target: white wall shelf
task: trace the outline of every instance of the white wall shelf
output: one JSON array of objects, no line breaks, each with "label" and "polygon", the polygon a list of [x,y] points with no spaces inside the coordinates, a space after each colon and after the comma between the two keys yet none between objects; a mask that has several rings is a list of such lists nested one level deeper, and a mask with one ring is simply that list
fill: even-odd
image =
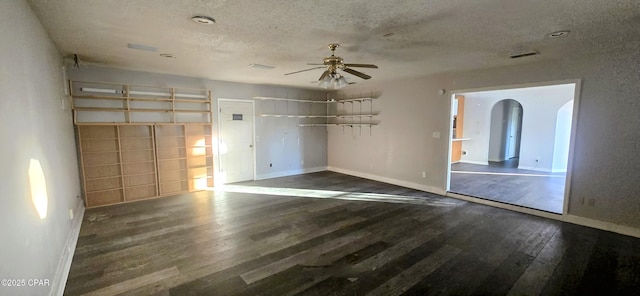
[{"label": "white wall shelf", "polygon": [[[298,123],[298,127],[326,127],[331,126],[354,127],[372,127],[379,123],[374,121],[374,117],[378,115],[373,109],[373,97],[363,97],[343,99],[317,100],[308,100],[274,97],[257,96],[253,99],[267,101],[282,101],[287,102],[286,109],[287,112],[281,113],[277,112],[278,106],[274,103],[273,113],[265,113],[258,115],[262,117],[308,119],[307,122]],[[310,105],[309,111],[304,114],[291,114],[289,110],[290,108],[289,102],[300,104],[325,104],[328,106],[323,110],[323,114],[315,114]],[[363,112],[363,105],[367,105],[368,110]],[[296,109],[301,110],[300,105],[296,105]],[[318,119],[325,119],[318,123]]]}]

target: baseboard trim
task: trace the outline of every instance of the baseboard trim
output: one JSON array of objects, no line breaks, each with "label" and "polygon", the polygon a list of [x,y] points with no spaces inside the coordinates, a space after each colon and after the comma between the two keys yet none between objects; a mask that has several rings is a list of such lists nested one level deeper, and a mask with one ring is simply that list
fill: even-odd
[{"label": "baseboard trim", "polygon": [[52,287],[49,295],[54,296],[63,295],[76,247],[85,211],[85,207],[81,199],[79,201],[75,211],[76,214],[74,218],[71,230],[66,240],[64,248],[57,267],[54,280],[52,282]]},{"label": "baseboard trim", "polygon": [[563,216],[565,222],[571,223],[584,226],[598,229],[612,232],[624,235],[640,238],[640,229],[635,228],[621,225],[610,222],[606,222],[578,216],[567,214]]},{"label": "baseboard trim", "polygon": [[447,192],[445,196],[453,198],[490,206],[494,207],[513,211],[532,215],[556,220],[562,220],[562,214],[556,214],[544,211],[537,210],[503,203],[469,196],[458,194],[451,192]]},{"label": "baseboard trim", "polygon": [[462,163],[464,163],[480,165],[487,165],[490,163],[486,162],[475,161],[465,160],[461,160],[457,162]]},{"label": "baseboard trim", "polygon": [[438,188],[431,186],[410,182],[376,175],[334,167],[328,166],[327,170],[348,175],[350,175],[363,178],[395,185],[427,192],[441,195],[445,195],[446,192]]},{"label": "baseboard trim", "polygon": [[538,171],[550,173],[554,172],[550,169],[548,169],[537,167],[519,166],[518,169],[530,170],[534,171]]},{"label": "baseboard trim", "polygon": [[291,170],[275,172],[266,174],[261,174],[256,176],[256,180],[260,180],[267,179],[282,177],[295,175],[318,172],[327,170],[327,166],[321,166],[319,167],[307,168]]}]

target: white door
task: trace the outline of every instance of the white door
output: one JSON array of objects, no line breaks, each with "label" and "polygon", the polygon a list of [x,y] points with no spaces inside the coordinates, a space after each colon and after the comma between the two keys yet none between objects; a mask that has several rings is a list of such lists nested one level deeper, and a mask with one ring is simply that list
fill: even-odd
[{"label": "white door", "polygon": [[254,180],[254,117],[254,103],[251,101],[237,101],[219,100],[219,121],[220,125],[219,132],[219,146],[221,173],[227,177],[225,183],[229,183],[250,180]]}]

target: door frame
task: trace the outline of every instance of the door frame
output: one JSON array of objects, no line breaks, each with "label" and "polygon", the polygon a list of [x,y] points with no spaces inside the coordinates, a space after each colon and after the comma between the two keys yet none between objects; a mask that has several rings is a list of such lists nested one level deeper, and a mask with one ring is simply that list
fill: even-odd
[{"label": "door frame", "polygon": [[[447,132],[448,136],[448,141],[447,145],[448,149],[447,160],[447,166],[445,172],[445,191],[447,196],[457,198],[461,198],[478,203],[491,205],[492,206],[545,217],[549,218],[553,218],[560,215],[564,216],[568,214],[569,208],[569,198],[571,191],[571,186],[573,171],[575,144],[576,136],[578,127],[579,111],[582,78],[571,79],[541,82],[517,84],[486,87],[470,89],[449,90],[449,116],[446,117],[449,122],[445,125],[450,127]],[[451,161],[450,156],[452,149],[452,144],[453,108],[455,96],[464,93],[521,88],[559,85],[562,84],[574,84],[574,102],[570,135],[569,152],[567,166],[562,214],[553,214],[545,211],[527,208],[520,206],[490,201],[474,197],[460,195],[450,192],[451,170]]]},{"label": "door frame", "polygon": [[222,170],[221,164],[222,164],[220,151],[221,127],[221,102],[232,102],[251,103],[252,109],[253,124],[252,125],[252,137],[253,149],[252,153],[253,163],[253,169],[252,176],[253,180],[256,180],[256,151],[257,147],[255,139],[256,139],[256,126],[255,105],[255,101],[246,99],[237,99],[221,98],[217,98],[216,112],[217,116],[217,141],[216,145],[217,147],[218,155],[217,159],[219,164],[217,172],[222,173],[221,168]]}]

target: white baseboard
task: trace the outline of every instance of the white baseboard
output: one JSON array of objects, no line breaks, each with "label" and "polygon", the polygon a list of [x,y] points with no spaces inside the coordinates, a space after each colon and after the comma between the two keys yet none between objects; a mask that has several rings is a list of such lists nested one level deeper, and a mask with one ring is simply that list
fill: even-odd
[{"label": "white baseboard", "polygon": [[327,166],[323,166],[319,167],[309,168],[290,170],[285,171],[281,171],[265,174],[261,174],[256,176],[256,180],[268,179],[273,178],[289,176],[310,173],[318,172],[327,170]]},{"label": "white baseboard", "polygon": [[51,296],[63,295],[76,247],[84,215],[85,209],[82,200],[78,199],[78,203],[74,211],[75,215],[70,232],[66,240],[64,248],[57,266],[54,280],[52,282],[52,287],[49,294]]},{"label": "white baseboard", "polygon": [[569,214],[563,215],[563,221],[571,223],[589,227],[599,229],[616,233],[629,236],[640,238],[640,229],[635,228],[616,224],[614,223],[601,221]]},{"label": "white baseboard", "polygon": [[445,195],[446,191],[436,187],[415,183],[396,179],[375,175],[367,173],[360,172],[334,167],[328,166],[327,170],[335,172],[354,176],[377,181],[399,186],[405,187],[432,193],[441,195]]},{"label": "white baseboard", "polygon": [[552,173],[552,170],[550,169],[543,168],[537,167],[519,166],[518,169],[529,170],[535,171],[539,171],[543,172]]},{"label": "white baseboard", "polygon": [[467,160],[461,160],[457,162],[461,163],[465,163],[481,165],[488,165],[488,162],[473,161]]}]

